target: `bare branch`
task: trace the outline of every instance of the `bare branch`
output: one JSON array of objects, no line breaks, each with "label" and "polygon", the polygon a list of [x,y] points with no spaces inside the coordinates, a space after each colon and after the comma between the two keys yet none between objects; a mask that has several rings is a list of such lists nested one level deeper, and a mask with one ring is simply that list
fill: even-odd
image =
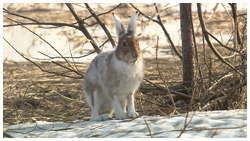
[{"label": "bare branch", "polygon": [[[59,23],[53,23],[45,22],[47,23],[42,22],[34,23],[27,23],[19,22],[20,24],[25,25],[45,25],[56,26],[52,28],[56,28],[65,26],[72,27],[76,29],[80,29],[79,28],[78,26],[74,26],[73,24]],[[13,24],[9,25],[3,25],[3,27],[6,27],[19,26],[19,24]],[[44,28],[43,26],[42,28]]]},{"label": "bare branch", "polygon": [[40,22],[36,20],[29,17],[28,17],[18,14],[11,12],[8,10],[4,8],[3,8],[5,13],[7,13],[11,15],[12,15],[26,19],[27,19],[34,22],[35,23],[27,23],[19,22],[20,24],[19,24],[3,25],[3,27],[19,26],[21,24],[24,25],[50,25],[58,27],[66,26],[71,27],[78,29],[80,28],[78,26],[74,26],[74,22],[73,24],[59,23],[52,23],[48,22],[44,23],[45,22]]},{"label": "bare branch", "polygon": [[223,47],[231,51],[239,53],[241,52],[236,49],[228,47],[221,42],[213,35],[209,32],[207,30],[208,35],[209,35],[215,40]]},{"label": "bare branch", "polygon": [[[109,13],[113,11],[118,8],[118,7],[122,5],[122,3],[120,3],[120,4],[111,9],[106,12],[96,15],[97,17],[98,15],[98,17]],[[90,16],[89,16],[84,19],[82,19],[83,21],[88,19],[94,16],[92,15]]]},{"label": "bare branch", "polygon": [[[138,11],[139,11],[139,13],[148,19],[153,21],[154,22],[155,22],[161,26],[162,30],[163,30],[166,37],[170,43],[173,49],[179,58],[182,60],[182,56],[181,55],[173,43],[169,35],[162,22],[161,19],[160,15],[158,14],[157,18],[159,19],[157,20],[155,20],[149,17],[145,14],[143,13],[137,8],[132,4],[130,3],[131,6]],[[155,9],[158,10],[158,8]]]},{"label": "bare branch", "polygon": [[157,5],[154,3],[156,9],[157,15],[158,23],[161,27],[164,32],[165,36],[166,36],[172,47],[175,52],[180,59],[181,61],[182,59],[182,57],[180,53],[173,43],[171,39],[169,34],[165,28],[162,22],[160,14],[159,14]]},{"label": "bare branch", "polygon": [[233,69],[240,74],[243,75],[242,73],[237,70],[235,70],[235,68],[228,62],[224,59],[213,45],[210,40],[208,35],[207,30],[205,26],[205,25],[202,15],[201,8],[201,4],[199,3],[197,3],[198,14],[200,22],[202,29],[202,31],[208,44],[210,48],[219,59],[224,63]]},{"label": "bare branch", "polygon": [[85,22],[78,16],[73,7],[72,4],[68,3],[66,3],[67,6],[77,21],[79,26],[79,30],[83,32],[83,33],[86,37],[86,38],[90,40],[90,42],[94,48],[97,53],[100,54],[102,52],[98,46],[96,44],[86,28],[83,23]]},{"label": "bare branch", "polygon": [[58,51],[48,42],[40,36],[34,32],[32,31],[28,28],[24,26],[20,23],[16,21],[15,21],[12,19],[4,15],[4,17],[5,17],[10,20],[17,23],[17,24],[21,25],[21,26],[29,31],[38,37],[42,40],[47,44],[55,51],[65,60],[65,63],[66,61],[68,65],[75,71],[75,70],[70,64],[67,59],[64,58],[62,54]]},{"label": "bare branch", "polygon": [[59,75],[72,78],[78,79],[82,79],[83,77],[84,76],[80,77],[76,77],[65,75],[61,73],[50,71],[45,70],[40,66],[36,63],[31,60],[23,54],[21,53],[17,50],[15,49],[17,48],[13,47],[3,36],[3,38],[6,42],[7,43],[21,56],[28,61],[32,63],[36,66],[41,70],[44,72],[51,73],[57,75]]},{"label": "bare branch", "polygon": [[[68,57],[67,56],[63,58],[66,58],[77,59],[81,58],[86,57],[96,52],[95,50],[93,51],[92,51],[87,54],[81,56],[73,57],[74,56]],[[56,59],[61,58],[63,57],[59,57],[55,56],[57,57],[50,56],[39,51],[37,52],[47,57],[51,60],[52,59]],[[100,44],[100,49],[102,49],[102,48],[109,40],[108,38],[101,46]],[[38,60],[49,60],[47,59],[43,59],[32,57],[31,58]]]},{"label": "bare branch", "polygon": [[10,14],[11,15],[12,15],[26,19],[27,19],[36,23],[40,23],[39,22],[33,19],[19,14],[13,13],[8,10],[4,8],[3,7],[3,12],[6,13]]},{"label": "bare branch", "polygon": [[169,96],[175,109],[176,109],[175,103],[171,93],[170,92],[168,87],[165,81],[162,76],[159,68],[158,59],[158,46],[159,36],[157,36],[157,40],[156,51],[156,62],[158,73],[162,81],[164,82],[166,90],[167,90],[167,93]]},{"label": "bare branch", "polygon": [[[188,95],[184,94],[183,93],[172,90],[170,90],[170,93],[172,93],[180,96],[187,99],[191,99],[192,97]],[[157,89],[162,90],[168,92],[166,89],[159,86],[155,84],[144,78],[143,80],[155,86]],[[200,101],[201,100],[197,98],[193,99],[196,101]]]},{"label": "bare branch", "polygon": [[116,46],[114,41],[106,27],[99,18],[94,12],[91,7],[90,7],[88,3],[85,3],[85,5],[89,11],[99,24],[101,26],[108,37],[114,49],[115,47]]}]

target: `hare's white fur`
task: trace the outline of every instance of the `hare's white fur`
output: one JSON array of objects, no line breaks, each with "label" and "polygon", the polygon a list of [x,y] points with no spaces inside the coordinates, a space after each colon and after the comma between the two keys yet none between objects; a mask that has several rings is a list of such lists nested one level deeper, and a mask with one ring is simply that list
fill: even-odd
[{"label": "hare's white fur", "polygon": [[[128,53],[133,52],[131,53],[129,58],[124,52],[117,50],[120,48],[125,47],[120,45],[115,50],[107,52],[100,54],[95,58],[92,61],[86,73],[84,81],[85,89],[85,95],[88,103],[92,109],[91,120],[104,120],[111,119],[114,110],[115,112],[116,119],[136,118],[139,114],[135,111],[134,104],[134,93],[138,88],[144,76],[143,71],[143,61],[142,57],[141,52],[138,45],[137,40],[134,42],[135,38],[133,37],[135,33],[136,27],[136,22],[138,14],[136,12],[131,18],[126,33],[124,26],[119,18],[115,14],[114,17],[117,34],[119,38],[119,42],[122,40],[126,41],[133,38],[133,40],[129,41],[131,46],[131,42],[136,44],[132,48],[130,45]],[[122,53],[122,57],[117,57],[117,52]],[[131,58],[135,58],[132,62]],[[134,53],[136,55],[131,55]]]}]

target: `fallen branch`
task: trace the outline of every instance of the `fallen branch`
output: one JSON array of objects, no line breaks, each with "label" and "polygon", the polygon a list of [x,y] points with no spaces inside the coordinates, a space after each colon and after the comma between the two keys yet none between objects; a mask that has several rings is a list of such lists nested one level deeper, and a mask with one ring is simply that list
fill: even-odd
[{"label": "fallen branch", "polygon": [[[171,93],[178,95],[187,99],[191,99],[193,97],[188,95],[187,95],[180,92],[174,91],[175,90],[170,90],[170,94]],[[155,84],[144,78],[143,80],[153,85],[160,90],[162,90],[168,92],[166,89],[156,85],[157,84]],[[193,99],[196,101],[200,101],[200,99],[196,98]]]},{"label": "fallen branch", "polygon": [[[221,93],[217,94],[217,93],[213,95],[209,98],[202,102],[201,105],[206,105],[202,107],[205,107],[201,109],[207,108],[208,105],[210,105],[209,102],[210,101],[217,98],[222,96],[226,96],[230,95],[230,94],[238,89],[247,85],[247,81],[245,81],[235,86],[230,89],[229,89],[223,93]],[[219,98],[218,100],[220,100]]]}]

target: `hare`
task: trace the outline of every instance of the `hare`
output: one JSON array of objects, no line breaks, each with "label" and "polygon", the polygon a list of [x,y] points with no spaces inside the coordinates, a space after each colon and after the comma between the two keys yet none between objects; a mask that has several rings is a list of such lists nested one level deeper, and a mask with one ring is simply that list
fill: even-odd
[{"label": "hare", "polygon": [[138,41],[135,37],[135,33],[137,24],[138,11],[131,18],[128,25],[127,32],[124,26],[120,19],[114,13],[113,15],[115,23],[117,35],[118,35],[118,43],[117,47],[112,51],[102,53],[93,59],[86,73],[84,81],[85,90],[85,94],[87,101],[91,108],[92,112],[90,121],[95,121],[106,120],[111,119],[114,111],[116,119],[121,120],[128,118],[135,118],[140,115],[135,111],[134,104],[134,93],[138,88],[144,76],[143,69],[143,60],[141,50],[140,50]]}]

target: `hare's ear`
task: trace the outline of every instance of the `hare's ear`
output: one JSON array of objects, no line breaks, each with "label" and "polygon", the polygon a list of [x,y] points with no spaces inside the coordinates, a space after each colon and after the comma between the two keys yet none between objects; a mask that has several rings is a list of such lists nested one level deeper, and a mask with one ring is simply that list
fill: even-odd
[{"label": "hare's ear", "polygon": [[131,18],[128,25],[127,32],[129,34],[133,36],[135,35],[137,24],[137,20],[139,13],[137,10],[136,12]]},{"label": "hare's ear", "polygon": [[117,35],[118,35],[118,38],[122,37],[125,33],[125,28],[119,17],[117,16],[113,13],[115,23]]}]

